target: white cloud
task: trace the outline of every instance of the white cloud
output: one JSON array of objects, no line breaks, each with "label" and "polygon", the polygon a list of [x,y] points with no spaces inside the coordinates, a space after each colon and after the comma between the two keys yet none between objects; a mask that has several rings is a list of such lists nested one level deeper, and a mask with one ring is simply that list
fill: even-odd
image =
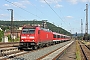
[{"label": "white cloud", "polygon": [[71,16],[66,16],[66,18],[70,19],[74,18]]},{"label": "white cloud", "polygon": [[[41,3],[45,3],[48,2],[46,3],[52,4],[62,2],[64,0],[39,0]],[[76,4],[80,2],[86,2],[84,3],[89,2],[90,2],[90,0],[65,0],[73,4]],[[45,2],[45,1],[46,1],[47,2]]]},{"label": "white cloud", "polygon": [[77,4],[78,2],[78,0],[66,0],[69,2],[73,4]]},{"label": "white cloud", "polygon": [[13,2],[9,1],[13,4],[9,5],[11,4],[4,4],[3,6],[9,7],[12,6],[17,7],[18,6],[19,7],[26,8],[26,5],[30,4],[30,1],[28,0],[22,0],[17,2]]},{"label": "white cloud", "polygon": [[53,0],[57,3],[58,3],[62,1],[63,0]]},{"label": "white cloud", "polygon": [[87,3],[85,2],[90,2],[90,0],[66,0],[69,2],[73,4],[76,4],[80,2]]},{"label": "white cloud", "polygon": [[21,3],[24,4],[30,4],[30,1],[28,0],[22,0]]},{"label": "white cloud", "polygon": [[26,8],[26,5],[30,4],[30,1],[26,0],[24,0],[17,2],[13,2],[14,6],[15,6],[15,5],[19,7]]},{"label": "white cloud", "polygon": [[[40,0],[41,3],[46,3],[47,2],[47,3],[51,3],[52,4],[52,3],[58,3],[58,2],[61,2],[62,0]],[[45,1],[47,1],[45,2]]]},{"label": "white cloud", "polygon": [[24,4],[23,4],[19,2],[13,2],[13,6],[16,7],[18,6],[19,7],[25,8]]},{"label": "white cloud", "polygon": [[2,6],[9,7],[11,6],[9,4],[5,4]]},{"label": "white cloud", "polygon": [[62,1],[63,0],[38,0],[42,3],[46,3],[47,2],[49,4],[55,4],[54,7],[57,8],[64,7],[58,3]]},{"label": "white cloud", "polygon": [[64,7],[62,5],[58,4],[57,4],[53,7],[57,8]]},{"label": "white cloud", "polygon": [[4,16],[4,18],[9,16],[6,14],[0,14],[0,18],[3,18]]},{"label": "white cloud", "polygon": [[90,0],[80,0],[80,2],[90,2]]}]

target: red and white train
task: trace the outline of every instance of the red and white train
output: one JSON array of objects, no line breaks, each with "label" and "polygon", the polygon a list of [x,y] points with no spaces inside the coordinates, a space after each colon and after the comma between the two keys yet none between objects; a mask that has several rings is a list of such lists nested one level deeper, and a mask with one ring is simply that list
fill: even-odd
[{"label": "red and white train", "polygon": [[39,47],[47,46],[53,44],[60,43],[61,41],[65,41],[70,40],[70,36],[65,35],[54,32],[53,32],[48,29],[43,28],[36,26],[24,26],[22,29],[20,36],[20,44],[19,48],[21,49],[24,48],[28,48],[37,49]]}]

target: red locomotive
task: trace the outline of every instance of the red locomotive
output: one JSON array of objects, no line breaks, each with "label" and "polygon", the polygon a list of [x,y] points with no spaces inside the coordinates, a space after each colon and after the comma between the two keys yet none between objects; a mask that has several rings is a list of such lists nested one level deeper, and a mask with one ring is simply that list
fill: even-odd
[{"label": "red locomotive", "polygon": [[[22,29],[20,37],[20,44],[19,48],[21,49],[24,48],[28,48],[37,49],[39,47],[47,46],[52,44],[57,43],[63,40],[68,40],[71,38],[68,36],[64,35],[50,31],[51,30],[43,28],[36,26],[24,26]],[[69,38],[66,38],[67,37]]]}]

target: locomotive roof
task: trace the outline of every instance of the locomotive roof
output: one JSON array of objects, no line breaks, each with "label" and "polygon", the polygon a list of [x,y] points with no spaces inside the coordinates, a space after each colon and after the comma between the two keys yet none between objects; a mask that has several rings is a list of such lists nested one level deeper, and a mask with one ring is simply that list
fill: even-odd
[{"label": "locomotive roof", "polygon": [[67,37],[71,37],[63,34],[61,34],[59,33],[53,32],[53,34],[59,35]]},{"label": "locomotive roof", "polygon": [[35,26],[25,25],[27,26],[23,26],[23,28],[35,28],[39,26]]},{"label": "locomotive roof", "polygon": [[27,26],[23,26],[23,28],[34,28],[38,27],[42,30],[46,31],[51,32],[51,30],[44,28],[39,27],[41,26],[35,26],[25,25]]}]

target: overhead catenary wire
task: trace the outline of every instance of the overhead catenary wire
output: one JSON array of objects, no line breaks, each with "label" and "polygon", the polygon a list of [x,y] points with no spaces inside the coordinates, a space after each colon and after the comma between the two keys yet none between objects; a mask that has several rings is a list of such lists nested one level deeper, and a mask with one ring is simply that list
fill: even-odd
[{"label": "overhead catenary wire", "polygon": [[[27,12],[28,12],[33,15],[39,18],[42,18],[28,11],[23,8],[19,7],[18,5],[14,4],[11,2],[7,0],[6,1],[14,5],[15,6],[16,6],[21,9],[22,9]],[[30,4],[36,8],[36,10],[40,11],[40,13],[44,16],[45,16],[49,17],[46,15],[38,8],[32,3]],[[23,16],[18,15],[21,17]]]},{"label": "overhead catenary wire", "polygon": [[7,0],[4,1],[8,1],[6,2],[10,3],[19,8],[25,11],[30,14],[32,14],[32,15],[37,17],[41,19],[42,18],[32,13],[25,9],[20,7],[17,5]]},{"label": "overhead catenary wire", "polygon": [[[59,9],[62,15],[64,16],[60,9]],[[68,26],[69,27],[70,26],[71,28],[70,22]],[[57,2],[56,3],[58,2],[56,0],[53,0]],[[63,19],[66,20],[66,18]],[[59,4],[60,3],[58,3],[58,4]]]},{"label": "overhead catenary wire", "polygon": [[31,3],[32,5],[43,14],[42,11],[39,10],[41,9],[38,9],[35,5]]},{"label": "overhead catenary wire", "polygon": [[69,27],[65,22],[57,13],[50,5],[46,0],[44,0],[45,2],[51,9],[59,18],[60,19]]},{"label": "overhead catenary wire", "polygon": [[57,16],[64,22],[62,19],[56,12],[49,4],[46,0],[43,0],[46,2],[44,3],[48,3],[47,4]]},{"label": "overhead catenary wire", "polygon": [[[7,9],[0,8],[0,10],[5,11],[3,12],[7,12]],[[20,17],[23,18],[25,18],[17,13],[14,13],[16,14]],[[14,20],[19,20],[17,19],[14,17],[13,16]]]},{"label": "overhead catenary wire", "polygon": [[48,18],[48,16],[44,14],[41,10],[32,3],[31,3],[39,12],[40,10],[40,12],[43,16],[47,16]]},{"label": "overhead catenary wire", "polygon": [[[15,4],[7,0],[4,0],[10,3],[19,8],[35,16],[39,18],[42,18],[28,11],[23,8],[22,8]],[[60,16],[56,13],[48,3],[44,0],[54,12],[60,19],[64,22]],[[42,12],[41,11],[41,13],[42,13]]]},{"label": "overhead catenary wire", "polygon": [[[28,11],[23,8],[22,8],[15,4],[7,0],[4,0],[12,4],[25,11],[39,18],[40,18],[40,17]],[[54,12],[60,19],[64,22],[60,16],[56,13],[48,3],[44,0],[48,5]],[[41,13],[42,13],[42,12],[41,11]]]}]

